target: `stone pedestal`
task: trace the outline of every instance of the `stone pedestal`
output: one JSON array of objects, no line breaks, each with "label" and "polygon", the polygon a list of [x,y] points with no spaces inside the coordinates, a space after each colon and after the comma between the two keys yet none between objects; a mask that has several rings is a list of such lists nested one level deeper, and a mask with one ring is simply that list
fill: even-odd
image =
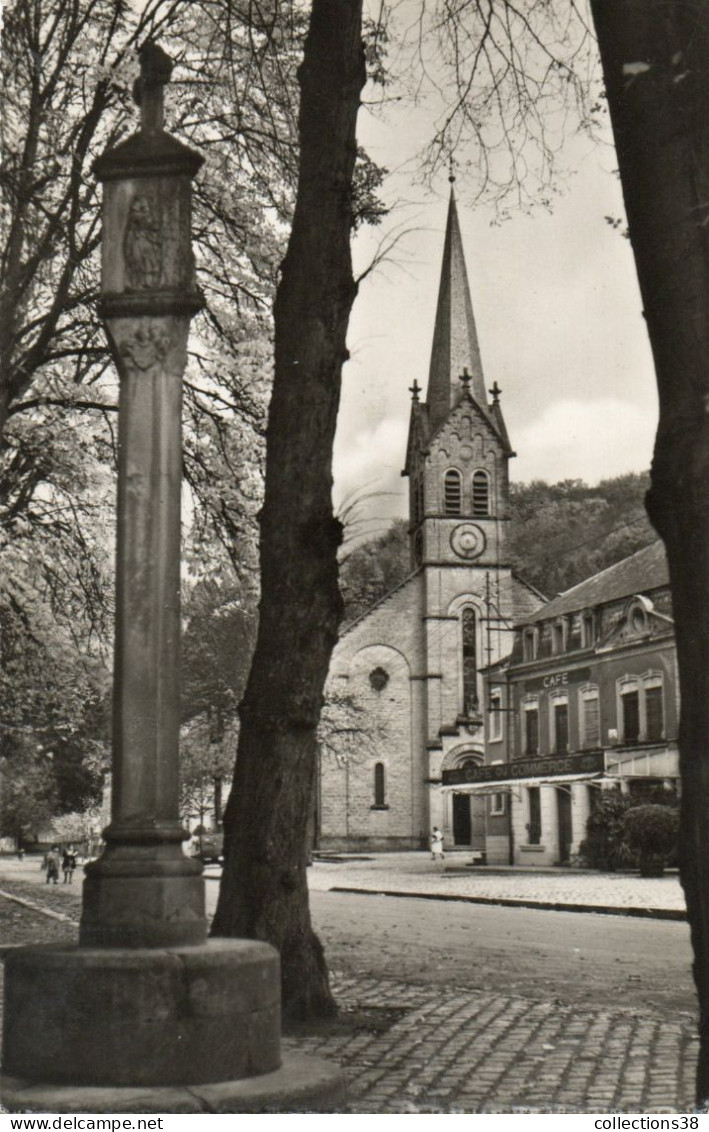
[{"label": "stone pedestal", "polygon": [[123,949],[51,946],[27,948],[8,954],[5,975],[3,1104],[12,1111],[77,1112],[232,1112],[318,1110],[330,1112],[344,1104],[345,1082],[338,1066],[299,1054],[280,1055],[280,975],[277,951],[265,943],[221,939],[200,946],[157,949]]}]

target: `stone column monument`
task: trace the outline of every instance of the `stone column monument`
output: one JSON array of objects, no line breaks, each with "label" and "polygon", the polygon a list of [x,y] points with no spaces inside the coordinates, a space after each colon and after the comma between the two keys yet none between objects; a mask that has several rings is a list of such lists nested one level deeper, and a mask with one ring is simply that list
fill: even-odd
[{"label": "stone column monument", "polygon": [[302,1055],[280,1056],[280,963],[276,950],[263,942],[207,938],[201,863],[186,857],[181,844],[188,837],[179,820],[179,709],[181,418],[182,384],[190,320],[203,304],[196,286],[191,243],[191,181],[203,162],[201,156],[164,132],[162,92],[170,77],[171,61],[157,45],[147,42],[140,51],[141,76],[136,85],[142,129],[96,161],[96,174],[104,184],[101,312],[120,379],[112,812],[102,856],[86,868],[79,946],[26,947],[10,954],[6,961],[1,1098],[9,1110],[57,1112],[195,1112],[332,1111],[343,1102],[344,1082],[338,1066]]}]

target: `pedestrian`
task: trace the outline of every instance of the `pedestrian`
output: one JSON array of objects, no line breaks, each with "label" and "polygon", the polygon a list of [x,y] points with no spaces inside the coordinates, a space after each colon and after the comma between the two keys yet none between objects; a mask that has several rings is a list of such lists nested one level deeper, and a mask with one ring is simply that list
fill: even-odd
[{"label": "pedestrian", "polygon": [[46,883],[52,882],[57,885],[59,878],[59,871],[61,860],[58,846],[53,846],[45,856]]},{"label": "pedestrian", "polygon": [[442,832],[435,825],[430,836],[431,859],[436,861],[436,858],[445,859],[444,848],[444,840]]},{"label": "pedestrian", "polygon": [[63,854],[62,864],[64,883],[73,883],[73,873],[76,867],[76,855],[72,845],[66,847]]}]

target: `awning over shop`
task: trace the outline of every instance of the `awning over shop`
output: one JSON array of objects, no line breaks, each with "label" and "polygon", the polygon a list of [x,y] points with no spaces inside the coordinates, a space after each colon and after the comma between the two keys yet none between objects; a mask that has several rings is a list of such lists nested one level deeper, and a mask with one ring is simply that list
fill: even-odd
[{"label": "awning over shop", "polygon": [[615,780],[625,778],[679,779],[679,757],[677,749],[671,748],[637,749],[630,751],[607,751],[605,755],[605,774]]},{"label": "awning over shop", "polygon": [[512,787],[523,786],[543,786],[547,785],[558,786],[569,785],[579,782],[591,782],[600,784],[604,777],[600,772],[596,774],[566,774],[504,779],[493,782],[465,783],[440,786],[442,791],[463,794],[493,794],[505,792],[511,792]]}]

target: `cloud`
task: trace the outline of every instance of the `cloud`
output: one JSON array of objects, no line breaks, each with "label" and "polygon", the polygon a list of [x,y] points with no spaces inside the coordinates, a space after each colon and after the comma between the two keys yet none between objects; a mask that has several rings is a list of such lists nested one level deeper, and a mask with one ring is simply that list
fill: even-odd
[{"label": "cloud", "polygon": [[628,472],[647,470],[650,465],[657,419],[651,408],[618,398],[604,398],[596,400],[566,399],[550,405],[538,416],[521,427],[517,426],[513,440],[518,457],[511,466],[512,479],[526,482],[539,477],[554,482],[568,478],[579,478],[591,483]]}]

